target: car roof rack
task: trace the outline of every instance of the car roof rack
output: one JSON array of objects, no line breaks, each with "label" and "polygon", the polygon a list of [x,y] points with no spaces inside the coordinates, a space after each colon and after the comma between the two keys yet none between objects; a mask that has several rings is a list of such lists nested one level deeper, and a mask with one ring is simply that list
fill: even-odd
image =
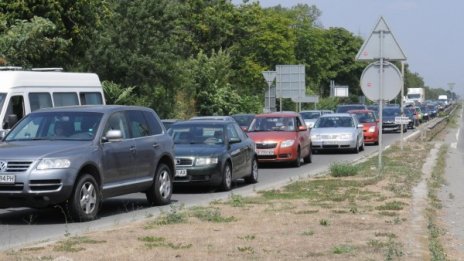
[{"label": "car roof rack", "polygon": [[23,68],[19,66],[0,66],[0,70],[3,71],[13,71],[22,70]]},{"label": "car roof rack", "polygon": [[48,71],[61,72],[63,71],[63,68],[59,67],[52,67],[48,68],[32,68],[31,71],[35,71],[46,72]]}]

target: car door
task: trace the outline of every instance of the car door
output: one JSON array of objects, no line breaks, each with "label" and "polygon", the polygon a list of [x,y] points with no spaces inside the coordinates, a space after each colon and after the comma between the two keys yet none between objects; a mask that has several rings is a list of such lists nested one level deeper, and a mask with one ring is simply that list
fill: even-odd
[{"label": "car door", "polygon": [[122,110],[121,112],[116,112],[111,115],[106,122],[103,134],[103,141],[106,134],[109,130],[120,130],[122,133],[122,139],[119,141],[103,142],[102,147],[102,163],[104,183],[107,188],[112,188],[121,186],[121,183],[130,178],[130,176],[134,174],[135,160],[135,146],[134,139],[130,138],[127,124],[125,114]]},{"label": "car door", "polygon": [[304,122],[299,116],[295,117],[296,129],[299,141],[300,141],[301,151],[303,157],[309,154],[310,152],[310,137],[309,132],[308,130],[304,131],[300,131],[299,129],[301,126],[305,126]]},{"label": "car door", "polygon": [[254,156],[254,144],[252,141],[246,134],[238,124],[233,124],[236,131],[242,142],[243,152],[243,156],[244,160],[243,165],[243,169],[242,176],[249,175],[251,172],[252,165],[251,164],[252,160]]},{"label": "car door", "polygon": [[[231,157],[232,162],[233,166],[233,176],[234,178],[241,177],[245,167],[246,159],[246,149],[243,145],[243,141],[236,143],[232,143],[228,142],[228,150]],[[233,123],[226,124],[227,138],[230,142],[231,139],[240,139],[238,133],[235,129]]]}]

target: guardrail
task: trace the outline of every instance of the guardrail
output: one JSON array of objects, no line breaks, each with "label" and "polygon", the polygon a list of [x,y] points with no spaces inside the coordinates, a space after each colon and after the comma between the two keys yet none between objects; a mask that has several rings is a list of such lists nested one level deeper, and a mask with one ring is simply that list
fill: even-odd
[{"label": "guardrail", "polygon": [[439,118],[435,121],[429,123],[425,128],[421,130],[420,135],[420,140],[425,141],[429,141],[431,140],[440,132],[446,127],[450,119],[450,116],[454,114],[455,110],[459,107],[454,104],[453,105],[445,109],[444,112],[446,116]]}]

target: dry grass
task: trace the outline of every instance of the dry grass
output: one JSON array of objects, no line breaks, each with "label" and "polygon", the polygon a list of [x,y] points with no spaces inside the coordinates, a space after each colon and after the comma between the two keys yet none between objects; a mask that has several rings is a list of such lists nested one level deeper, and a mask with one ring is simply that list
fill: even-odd
[{"label": "dry grass", "polygon": [[253,198],[232,197],[228,202],[214,202],[208,208],[177,209],[163,217],[151,218],[146,221],[116,228],[112,230],[88,233],[73,241],[72,249],[77,251],[66,251],[56,246],[66,246],[66,241],[44,246],[10,251],[0,253],[0,260],[203,260],[384,260],[414,260],[409,256],[410,250],[405,249],[410,223],[411,188],[421,179],[420,169],[430,147],[425,144],[410,143],[406,145],[404,151],[394,148],[385,154],[385,167],[382,175],[378,176],[375,167],[376,159],[363,163],[357,176],[341,178],[326,177],[300,181],[282,189],[264,192]]}]

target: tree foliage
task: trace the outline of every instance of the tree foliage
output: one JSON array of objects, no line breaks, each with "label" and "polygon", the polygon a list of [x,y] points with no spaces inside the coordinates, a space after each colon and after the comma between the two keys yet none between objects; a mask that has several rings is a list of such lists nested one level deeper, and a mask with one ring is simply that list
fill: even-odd
[{"label": "tree foliage", "polygon": [[[268,8],[261,7],[257,1],[245,1],[239,5],[234,5],[228,0],[135,0],[128,1],[114,0],[48,0],[5,0],[0,2],[0,64],[19,65],[26,67],[62,67],[68,70],[96,72],[102,78],[107,104],[136,104],[152,107],[163,117],[189,118],[194,115],[225,114],[244,112],[260,112],[264,104],[264,94],[268,87],[261,74],[264,70],[275,70],[275,66],[281,64],[305,64],[307,93],[321,95],[320,107],[331,108],[337,100],[329,97],[329,80],[334,80],[337,84],[349,86],[353,98],[360,94],[359,79],[366,64],[354,61],[354,57],[362,44],[363,40],[342,28],[324,28],[319,21],[321,12],[315,5],[299,4],[290,8],[279,6]],[[406,86],[417,87],[425,85],[419,74],[411,72],[406,68]],[[293,102],[284,100],[284,109],[295,109]]]}]

